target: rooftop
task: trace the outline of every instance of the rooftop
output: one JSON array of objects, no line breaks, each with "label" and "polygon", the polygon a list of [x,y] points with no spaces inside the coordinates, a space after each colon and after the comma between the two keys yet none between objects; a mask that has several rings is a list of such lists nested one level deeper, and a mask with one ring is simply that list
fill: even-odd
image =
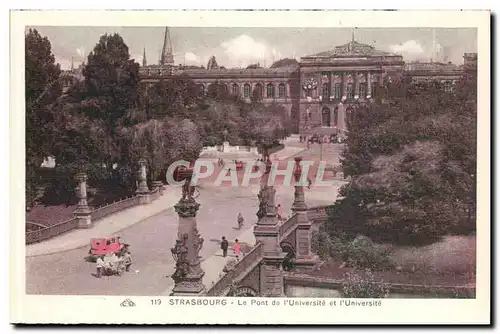
[{"label": "rooftop", "polygon": [[353,40],[345,44],[338,46],[331,50],[326,51],[304,57],[305,58],[311,58],[316,57],[321,58],[344,57],[371,57],[394,56],[398,55],[376,49],[372,46],[367,44],[360,43],[354,40]]},{"label": "rooftop", "polygon": [[452,63],[426,62],[412,62],[404,64],[404,70],[410,72],[429,72],[450,73],[459,72],[463,71],[463,65],[457,65]]}]

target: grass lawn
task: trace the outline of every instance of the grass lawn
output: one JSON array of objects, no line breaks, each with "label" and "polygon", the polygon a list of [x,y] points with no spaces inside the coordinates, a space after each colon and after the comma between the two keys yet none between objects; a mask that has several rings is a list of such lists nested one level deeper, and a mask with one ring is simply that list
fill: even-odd
[{"label": "grass lawn", "polygon": [[[431,245],[417,248],[415,247],[398,247],[393,248],[391,257],[396,267],[400,266],[400,270],[374,271],[374,277],[384,282],[421,285],[475,285],[476,261],[476,236],[447,236],[442,241]],[[344,276],[345,273],[359,270],[350,268],[340,268],[342,263],[338,261],[327,260],[319,269],[312,273],[313,276],[340,279]]]}]

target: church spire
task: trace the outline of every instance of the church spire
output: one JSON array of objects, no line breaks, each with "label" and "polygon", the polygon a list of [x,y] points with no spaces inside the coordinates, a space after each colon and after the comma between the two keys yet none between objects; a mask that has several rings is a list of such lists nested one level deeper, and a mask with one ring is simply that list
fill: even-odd
[{"label": "church spire", "polygon": [[71,71],[75,70],[74,69],[74,58],[72,55],[71,62]]},{"label": "church spire", "polygon": [[162,52],[160,60],[160,65],[165,65],[174,64],[174,60],[173,58],[171,40],[169,30],[168,26],[167,28],[166,26],[165,31],[164,42],[162,50]]},{"label": "church spire", "polygon": [[144,46],[143,54],[142,65],[143,67],[147,66],[147,62],[146,55],[145,47]]}]

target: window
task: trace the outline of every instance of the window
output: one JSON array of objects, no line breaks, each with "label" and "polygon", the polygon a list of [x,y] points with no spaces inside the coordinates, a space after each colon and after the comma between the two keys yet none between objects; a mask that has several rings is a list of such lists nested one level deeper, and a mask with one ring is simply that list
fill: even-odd
[{"label": "window", "polygon": [[266,88],[267,92],[266,91],[267,95],[266,93],[267,98],[274,98],[274,85],[272,84],[268,84]]},{"label": "window", "polygon": [[367,84],[365,83],[360,83],[359,86],[359,97],[362,98],[366,97],[366,90]]},{"label": "window", "polygon": [[245,84],[244,87],[244,98],[250,98],[250,92],[251,88],[249,84]]},{"label": "window", "polygon": [[286,97],[286,89],[285,84],[281,83],[279,86],[279,90],[278,93],[280,98],[282,98]]},{"label": "window", "polygon": [[376,96],[377,89],[377,85],[376,83],[372,83],[371,86],[371,96],[374,97]]},{"label": "window", "polygon": [[346,96],[348,99],[352,99],[354,96],[354,85],[351,83],[350,82],[347,86],[347,89]]},{"label": "window", "polygon": [[234,96],[238,96],[239,94],[239,88],[238,84],[233,84],[232,89],[232,93]]},{"label": "window", "polygon": [[334,88],[334,98],[336,99],[340,99],[341,97],[341,87],[340,83],[335,83]]},{"label": "window", "polygon": [[322,85],[322,96],[324,100],[329,98],[330,94],[329,89],[329,84],[326,83]]},{"label": "window", "polygon": [[263,86],[260,84],[256,84],[254,91],[254,96],[257,100],[261,100],[263,96]]}]

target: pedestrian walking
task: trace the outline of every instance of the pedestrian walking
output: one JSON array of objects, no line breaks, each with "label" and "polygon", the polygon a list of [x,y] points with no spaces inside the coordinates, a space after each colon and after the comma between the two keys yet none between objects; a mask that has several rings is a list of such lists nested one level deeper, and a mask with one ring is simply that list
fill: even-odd
[{"label": "pedestrian walking", "polygon": [[307,179],[308,183],[308,189],[311,189],[312,182],[310,178]]},{"label": "pedestrian walking", "polygon": [[236,228],[241,229],[243,227],[244,223],[244,219],[240,211],[237,217],[237,221],[238,227]]},{"label": "pedestrian walking", "polygon": [[277,214],[279,219],[281,220],[283,215],[283,213],[282,208],[280,204],[278,204],[277,209]]},{"label": "pedestrian walking", "polygon": [[96,265],[96,269],[97,271],[96,276],[97,278],[101,278],[102,274],[103,274],[104,262],[102,255],[97,258]]},{"label": "pedestrian walking", "polygon": [[227,257],[228,246],[228,242],[225,237],[226,236],[222,236],[221,247],[221,248],[223,252],[223,257]]},{"label": "pedestrian walking", "polygon": [[123,256],[123,261],[125,265],[125,269],[128,273],[130,271],[130,267],[132,263],[132,259],[131,254],[129,251],[126,251]]},{"label": "pedestrian walking", "polygon": [[237,260],[239,260],[239,257],[241,253],[241,246],[238,239],[235,239],[235,243],[232,246],[233,251]]}]

